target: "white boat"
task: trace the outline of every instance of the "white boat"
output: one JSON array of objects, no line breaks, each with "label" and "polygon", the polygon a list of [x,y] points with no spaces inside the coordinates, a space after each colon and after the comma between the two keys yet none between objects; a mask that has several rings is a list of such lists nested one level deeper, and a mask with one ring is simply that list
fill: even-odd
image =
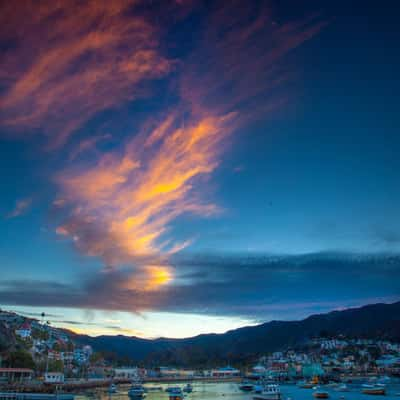
[{"label": "white boat", "polygon": [[268,384],[264,385],[262,390],[261,393],[258,393],[253,396],[253,400],[280,400],[281,398],[281,393],[280,386],[277,384]]},{"label": "white boat", "polygon": [[183,392],[190,393],[193,391],[193,386],[189,383],[188,383],[184,386],[183,391]]},{"label": "white boat", "polygon": [[388,376],[382,376],[384,377],[380,377],[378,380],[378,383],[381,384],[387,384],[391,382],[391,378]]},{"label": "white boat", "polygon": [[263,389],[263,385],[259,384],[255,384],[253,390],[254,392],[258,394],[261,393],[262,393]]},{"label": "white boat", "polygon": [[128,396],[132,399],[140,399],[144,398],[145,394],[145,391],[142,385],[140,384],[134,383],[136,384],[132,384],[132,385],[128,391]]},{"label": "white boat", "polygon": [[173,386],[170,386],[166,388],[165,391],[168,392],[168,393],[181,391],[181,388],[176,386],[177,387]]},{"label": "white boat", "polygon": [[338,386],[333,390],[340,392],[348,392],[349,390],[348,386],[346,384],[342,384]]},{"label": "white boat", "polygon": [[113,383],[111,384],[110,385],[108,389],[108,393],[111,394],[117,393],[117,386]]},{"label": "white boat", "polygon": [[312,389],[314,386],[315,385],[311,382],[303,381],[299,381],[297,384],[297,385],[299,388],[308,389]]},{"label": "white boat", "polygon": [[179,387],[170,387],[172,388],[168,388],[169,396],[169,400],[182,400],[184,396],[183,395],[182,389]]},{"label": "white boat", "polygon": [[386,391],[385,385],[379,384],[363,384],[362,387],[362,392],[363,394],[374,395],[385,395]]}]

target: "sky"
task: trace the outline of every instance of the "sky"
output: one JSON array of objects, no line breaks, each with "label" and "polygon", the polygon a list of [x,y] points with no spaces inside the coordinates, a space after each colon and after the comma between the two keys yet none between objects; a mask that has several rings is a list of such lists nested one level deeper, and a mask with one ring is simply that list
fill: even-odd
[{"label": "sky", "polygon": [[400,301],[400,120],[398,116],[400,55],[397,48],[400,37],[395,9],[368,2],[287,1],[115,0],[108,2],[64,0],[58,2],[21,0],[17,2],[0,2],[0,269],[0,307],[34,317],[45,311],[51,324],[91,335],[116,334],[145,337],[186,337],[209,332],[221,332],[266,321],[300,319],[312,314],[373,303]]}]

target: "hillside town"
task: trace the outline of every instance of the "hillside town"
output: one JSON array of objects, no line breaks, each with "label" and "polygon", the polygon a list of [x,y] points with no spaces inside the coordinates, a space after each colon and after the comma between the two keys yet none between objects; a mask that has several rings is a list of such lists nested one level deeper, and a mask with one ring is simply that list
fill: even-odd
[{"label": "hillside town", "polygon": [[346,377],[376,375],[400,376],[400,344],[387,340],[376,340],[359,338],[335,337],[323,331],[319,337],[310,338],[300,345],[292,348],[263,355],[250,364],[221,366],[215,365],[209,369],[201,368],[181,368],[176,365],[172,366],[152,365],[154,366],[136,365],[134,360],[117,358],[109,354],[94,351],[89,345],[76,343],[71,332],[56,328],[42,318],[42,320],[27,318],[12,312],[0,311],[0,384],[4,384],[39,381],[50,384],[79,381],[95,382],[111,380],[130,381],[136,377],[149,380],[204,379],[239,379],[243,377],[250,379],[266,378],[277,381],[294,381],[318,377],[322,380],[342,380]]}]

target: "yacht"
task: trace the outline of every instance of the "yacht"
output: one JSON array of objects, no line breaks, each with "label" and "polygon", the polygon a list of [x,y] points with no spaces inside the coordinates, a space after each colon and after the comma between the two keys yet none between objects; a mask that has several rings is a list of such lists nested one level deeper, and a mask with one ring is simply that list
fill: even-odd
[{"label": "yacht", "polygon": [[193,386],[189,383],[188,383],[184,386],[183,391],[183,392],[190,393],[193,391]]},{"label": "yacht", "polygon": [[261,384],[255,384],[253,390],[254,392],[258,394],[261,393],[262,393],[263,389],[263,385]]},{"label": "yacht", "polygon": [[267,384],[263,386],[261,393],[258,393],[253,396],[253,400],[279,400],[281,399],[281,395],[280,386],[277,384]]},{"label": "yacht", "polygon": [[169,400],[182,400],[184,396],[183,395],[182,389],[179,387],[172,387],[167,390],[169,394]]},{"label": "yacht", "polygon": [[111,384],[110,385],[108,389],[108,393],[111,394],[117,393],[117,386],[113,383]]},{"label": "yacht", "polygon": [[341,384],[334,389],[335,391],[342,392],[348,392],[349,390],[348,386],[344,383],[345,384]]},{"label": "yacht", "polygon": [[376,395],[385,395],[386,391],[386,389],[384,385],[380,384],[363,384],[362,387],[362,392],[363,394]]},{"label": "yacht", "polygon": [[133,383],[129,390],[128,391],[128,396],[132,399],[136,400],[143,399],[145,396],[145,391],[142,385],[138,383]]}]

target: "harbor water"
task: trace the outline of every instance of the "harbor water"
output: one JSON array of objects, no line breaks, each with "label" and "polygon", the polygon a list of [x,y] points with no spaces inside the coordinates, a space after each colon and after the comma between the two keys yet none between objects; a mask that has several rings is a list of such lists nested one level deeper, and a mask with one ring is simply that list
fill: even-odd
[{"label": "harbor water", "polygon": [[[253,394],[240,391],[237,383],[219,383],[193,382],[193,392],[184,395],[186,400],[253,400]],[[329,393],[329,399],[334,400],[400,400],[400,381],[396,381],[386,386],[386,396],[379,396],[367,395],[361,393],[361,384],[347,384],[349,391],[345,392],[339,392],[328,385],[320,386]],[[129,400],[127,393],[130,385],[118,385],[118,393],[109,394],[106,388],[98,389],[79,396],[75,396],[75,400],[92,400],[96,399],[103,400]],[[281,385],[282,400],[314,400],[313,393],[314,389],[302,389],[293,384]],[[158,384],[145,383],[145,388],[151,388],[146,394],[145,400],[168,400],[168,393],[164,390],[171,386],[179,386],[183,388],[184,384],[180,383]]]}]

